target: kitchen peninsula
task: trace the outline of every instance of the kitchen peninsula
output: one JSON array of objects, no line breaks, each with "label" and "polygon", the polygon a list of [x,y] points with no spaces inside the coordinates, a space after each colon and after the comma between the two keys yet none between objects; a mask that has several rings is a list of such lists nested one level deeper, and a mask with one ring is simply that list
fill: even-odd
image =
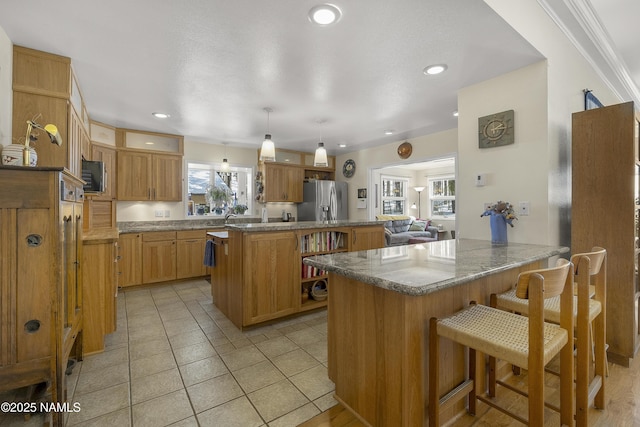
[{"label": "kitchen peninsula", "polygon": [[344,221],[316,222],[312,221],[240,224],[227,225],[227,234],[213,232],[209,234],[215,243],[214,248],[215,265],[212,270],[212,293],[216,306],[237,326],[241,328],[305,311],[326,307],[327,300],[316,296],[315,301],[310,295],[313,287],[318,286],[331,292],[331,284],[326,272],[320,269],[305,268],[302,260],[309,256],[343,252],[367,250],[384,246],[384,232],[383,223],[378,221]]},{"label": "kitchen peninsula", "polygon": [[[468,305],[471,300],[487,305],[491,293],[503,292],[514,284],[520,272],[546,266],[548,258],[569,252],[569,248],[563,247],[510,243],[504,246],[495,246],[487,241],[459,239],[371,250],[354,253],[340,253],[306,258],[304,263],[327,271],[331,285],[328,314],[328,347],[329,377],[336,384],[335,397],[368,425],[418,426],[427,424],[428,372],[428,327],[430,318],[449,315]],[[443,340],[442,348],[440,397],[464,380],[464,348]],[[444,422],[465,410],[463,400],[440,415]],[[478,368],[485,368],[480,362]]]}]

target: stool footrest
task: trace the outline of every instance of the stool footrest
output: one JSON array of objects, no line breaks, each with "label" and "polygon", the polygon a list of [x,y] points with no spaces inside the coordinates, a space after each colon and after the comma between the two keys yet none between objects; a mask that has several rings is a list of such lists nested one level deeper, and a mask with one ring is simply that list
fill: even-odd
[{"label": "stool footrest", "polygon": [[476,399],[499,411],[509,416],[526,425],[530,425],[527,419],[520,416],[514,413],[510,412],[501,406],[495,403],[492,399],[488,398],[484,395],[478,395]]},{"label": "stool footrest", "polygon": [[[525,392],[505,382],[500,380],[496,380],[496,384],[497,384],[510,390],[516,393],[528,398],[528,394]],[[560,412],[560,407],[556,405],[554,405],[545,401],[544,403],[545,407],[546,407],[557,412]]]},{"label": "stool footrest", "polygon": [[473,389],[474,385],[474,381],[471,379],[467,379],[455,388],[450,391],[442,397],[439,401],[441,410],[446,410],[462,398],[461,395],[465,396],[469,394]]}]

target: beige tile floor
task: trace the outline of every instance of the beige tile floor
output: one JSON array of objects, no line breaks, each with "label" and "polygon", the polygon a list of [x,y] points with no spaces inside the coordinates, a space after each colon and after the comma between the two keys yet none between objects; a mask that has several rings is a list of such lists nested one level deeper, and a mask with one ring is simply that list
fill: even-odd
[{"label": "beige tile floor", "polygon": [[[212,303],[208,280],[195,280],[121,292],[118,298],[118,330],[107,336],[105,352],[89,356],[76,366],[68,382],[70,401],[80,403],[81,411],[69,415],[66,426],[204,426],[295,426],[338,403],[332,397],[334,385],[327,377],[326,310],[241,332]],[[36,416],[27,422],[21,417],[12,417],[0,415],[0,426],[42,425],[42,419]],[[13,397],[5,393],[0,400],[5,401]]]}]

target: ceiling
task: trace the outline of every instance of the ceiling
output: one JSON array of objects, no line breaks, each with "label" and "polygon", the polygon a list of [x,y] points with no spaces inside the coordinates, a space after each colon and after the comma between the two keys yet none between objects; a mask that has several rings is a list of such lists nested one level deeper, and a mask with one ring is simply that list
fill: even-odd
[{"label": "ceiling", "polygon": [[[344,15],[338,23],[323,27],[310,23],[307,12],[320,1],[191,0],[187,2],[140,0],[83,1],[79,0],[1,0],[0,25],[14,44],[71,57],[91,119],[115,126],[179,134],[190,140],[258,149],[268,128],[277,147],[312,151],[321,138],[330,155],[456,128],[457,90],[541,60],[543,56],[480,0],[399,0],[394,1],[334,0]],[[625,44],[628,34],[611,31],[611,37],[622,40],[619,46],[637,83],[640,69],[636,46]],[[620,29],[609,2],[631,4],[637,0],[592,0],[593,6],[603,8],[603,22]],[[447,72],[437,76],[426,76],[422,70],[430,64],[448,64]],[[152,116],[152,112],[166,112],[172,117],[162,120]],[[273,109],[268,121],[265,106]],[[632,18],[620,8],[622,17]]]}]

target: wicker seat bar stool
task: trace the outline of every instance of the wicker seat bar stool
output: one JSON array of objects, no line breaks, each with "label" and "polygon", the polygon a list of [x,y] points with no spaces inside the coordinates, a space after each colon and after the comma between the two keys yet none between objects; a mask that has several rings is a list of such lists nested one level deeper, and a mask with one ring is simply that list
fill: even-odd
[{"label": "wicker seat bar stool", "polygon": [[[576,359],[576,421],[578,426],[588,426],[588,407],[592,400],[595,408],[605,409],[605,380],[607,367],[606,346],[606,249],[599,247],[593,247],[591,252],[575,254],[571,257],[575,275],[574,298],[574,316]],[[529,311],[527,301],[517,298],[515,288],[507,292],[491,296],[491,306],[527,315]],[[545,299],[545,321],[560,323],[560,301],[558,297]],[[591,373],[591,367],[593,367],[593,379]],[[490,364],[495,363],[490,358]]]},{"label": "wicker seat bar stool", "polygon": [[[545,391],[544,382],[544,368],[556,355],[560,354],[561,373],[560,378],[560,415],[562,425],[573,425],[573,347],[567,343],[573,343],[573,284],[572,263],[562,258],[555,267],[524,272],[519,275],[516,288],[518,297],[528,299],[530,316],[526,317],[491,307],[473,303],[468,307],[446,318],[430,318],[429,339],[429,426],[440,426],[440,412],[463,398],[468,397],[467,409],[470,414],[476,414],[476,399],[526,424],[540,426],[544,424]],[[511,412],[495,403],[492,394],[477,389],[484,379],[479,377],[476,368],[477,352],[500,359],[528,370],[528,418],[521,414]],[[440,338],[449,339],[468,348],[469,378],[441,397],[439,380]],[[560,295],[560,325],[545,322],[543,316],[544,299]]]}]

